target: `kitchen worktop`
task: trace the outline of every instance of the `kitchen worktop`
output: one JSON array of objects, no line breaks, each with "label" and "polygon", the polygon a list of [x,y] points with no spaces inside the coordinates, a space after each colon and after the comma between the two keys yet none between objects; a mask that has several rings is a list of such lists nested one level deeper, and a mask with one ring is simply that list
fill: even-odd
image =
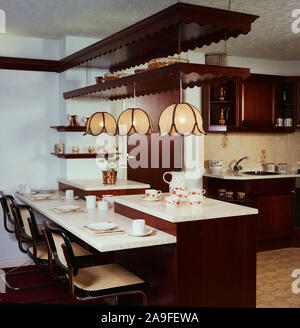
[{"label": "kitchen worktop", "polygon": [[[243,172],[226,171],[222,171],[218,173],[213,173],[211,172],[208,171],[204,172],[203,176],[213,178],[223,179],[232,180],[247,180],[268,179],[289,178],[300,178],[300,174],[296,174],[295,172],[290,171],[290,172],[273,175],[253,175],[243,174]],[[245,171],[255,171],[249,169]],[[261,170],[256,170],[259,171]]]},{"label": "kitchen worktop", "polygon": [[60,183],[67,185],[86,191],[107,191],[111,190],[132,189],[145,189],[150,188],[149,184],[142,183],[129,180],[121,179],[117,179],[116,183],[114,184],[103,184],[101,179],[70,179],[72,180],[62,178],[58,178],[57,181]]},{"label": "kitchen worktop", "polygon": [[[258,210],[254,208],[239,205],[208,198],[204,198],[203,206],[195,207],[184,203],[179,206],[174,208],[166,207],[164,201],[156,201],[154,202],[143,200],[144,195],[127,195],[123,196],[118,196],[114,197],[114,202],[120,204],[156,217],[173,223],[193,221],[240,216],[258,214]],[[164,198],[167,194],[163,194]]]},{"label": "kitchen worktop", "polygon": [[32,200],[27,196],[16,193],[17,198],[51,220],[56,223],[99,251],[102,252],[123,250],[144,247],[163,245],[176,243],[176,237],[155,228],[151,235],[144,237],[137,237],[131,236],[127,233],[94,236],[83,229],[83,226],[91,223],[100,222],[111,222],[127,232],[131,230],[132,220],[124,216],[114,213],[113,209],[107,210],[90,209],[85,212],[60,214],[53,212],[52,208],[63,205],[78,205],[85,209],[85,201],[81,200],[67,201],[61,199],[65,195],[61,192],[54,192],[51,200]]}]

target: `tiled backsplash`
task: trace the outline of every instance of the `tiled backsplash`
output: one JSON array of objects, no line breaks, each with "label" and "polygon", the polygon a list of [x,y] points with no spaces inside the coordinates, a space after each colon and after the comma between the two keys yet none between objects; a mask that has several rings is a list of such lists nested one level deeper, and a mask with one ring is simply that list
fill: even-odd
[{"label": "tiled backsplash", "polygon": [[287,163],[290,168],[296,168],[299,161],[299,168],[300,166],[300,130],[298,130],[294,133],[287,134],[279,133],[217,133],[209,133],[205,136],[204,141],[205,146],[204,150],[205,168],[208,168],[208,160],[213,159],[223,160],[224,164],[224,168],[228,168],[232,167],[232,164],[242,157],[249,156],[249,160],[242,163],[245,168],[258,168],[262,162]]}]

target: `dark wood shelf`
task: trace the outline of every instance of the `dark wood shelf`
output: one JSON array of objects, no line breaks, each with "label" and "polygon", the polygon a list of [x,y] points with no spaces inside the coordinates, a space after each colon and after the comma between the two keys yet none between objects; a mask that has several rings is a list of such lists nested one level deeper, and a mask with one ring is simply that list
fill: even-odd
[{"label": "dark wood shelf", "polygon": [[141,96],[164,92],[172,90],[179,90],[181,79],[183,89],[196,86],[202,86],[210,83],[225,82],[238,79],[245,79],[250,76],[250,70],[246,68],[217,66],[213,65],[195,64],[181,63],[177,63],[171,65],[135,74],[109,81],[70,91],[63,94],[65,100],[76,97],[92,97],[105,98],[111,100],[129,98],[135,96]]},{"label": "dark wood shelf", "polygon": [[212,100],[209,102],[212,104],[221,104],[232,103],[236,103],[236,101],[230,101],[226,100],[222,101]]},{"label": "dark wood shelf", "polygon": [[237,37],[241,34],[246,34],[250,32],[252,23],[259,17],[257,16],[231,11],[207,7],[183,3],[177,3],[114,34],[71,55],[60,60],[60,70],[66,70],[78,66],[96,68],[107,68],[112,72],[146,63],[149,59],[171,56],[178,52],[178,29],[180,25],[182,30],[181,45],[181,51],[185,52],[191,50],[219,42],[225,39],[225,32],[227,29],[227,38]]},{"label": "dark wood shelf", "polygon": [[[57,158],[72,159],[86,159],[91,158],[102,157],[106,154],[104,153],[77,153],[79,154],[73,153],[66,153],[62,154],[56,153],[52,153],[50,154],[59,157]],[[111,157],[115,155],[119,155],[121,153],[108,153],[108,156]]]},{"label": "dark wood shelf", "polygon": [[68,126],[51,126],[49,127],[55,129],[59,132],[85,132],[86,129],[85,126],[72,127]]}]

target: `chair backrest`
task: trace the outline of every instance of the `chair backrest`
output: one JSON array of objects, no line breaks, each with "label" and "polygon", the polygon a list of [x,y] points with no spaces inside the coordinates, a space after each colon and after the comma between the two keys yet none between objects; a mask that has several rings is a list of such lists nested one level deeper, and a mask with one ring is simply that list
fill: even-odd
[{"label": "chair backrest", "polygon": [[3,216],[6,224],[8,220],[10,223],[14,225],[15,223],[13,211],[14,204],[14,200],[13,196],[9,195],[1,195],[0,202],[1,200],[1,204],[3,211]]},{"label": "chair backrest", "polygon": [[[50,249],[50,250],[54,257],[56,263],[65,273],[69,273],[71,268],[69,267],[71,266],[74,274],[77,274],[77,270],[74,259],[75,258],[71,243],[69,238],[65,231],[55,227],[50,226],[47,221],[43,221],[45,232],[47,245]],[[63,252],[62,245],[64,245],[67,252]]]},{"label": "chair backrest", "polygon": [[[20,231],[24,240],[30,241],[32,240],[32,236],[30,226],[29,228],[28,218],[32,217],[34,221],[36,224],[34,213],[31,207],[27,205],[21,205],[14,203],[13,211],[15,215],[14,214],[15,221],[19,231]],[[37,224],[35,227],[36,227],[37,230]]]}]

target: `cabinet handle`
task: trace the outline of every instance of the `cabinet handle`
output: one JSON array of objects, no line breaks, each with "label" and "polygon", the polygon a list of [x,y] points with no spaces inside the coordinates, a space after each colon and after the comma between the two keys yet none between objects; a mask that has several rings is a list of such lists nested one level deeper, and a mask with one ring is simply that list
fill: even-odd
[{"label": "cabinet handle", "polygon": [[291,190],[291,193],[294,194],[295,194],[295,190]]}]

